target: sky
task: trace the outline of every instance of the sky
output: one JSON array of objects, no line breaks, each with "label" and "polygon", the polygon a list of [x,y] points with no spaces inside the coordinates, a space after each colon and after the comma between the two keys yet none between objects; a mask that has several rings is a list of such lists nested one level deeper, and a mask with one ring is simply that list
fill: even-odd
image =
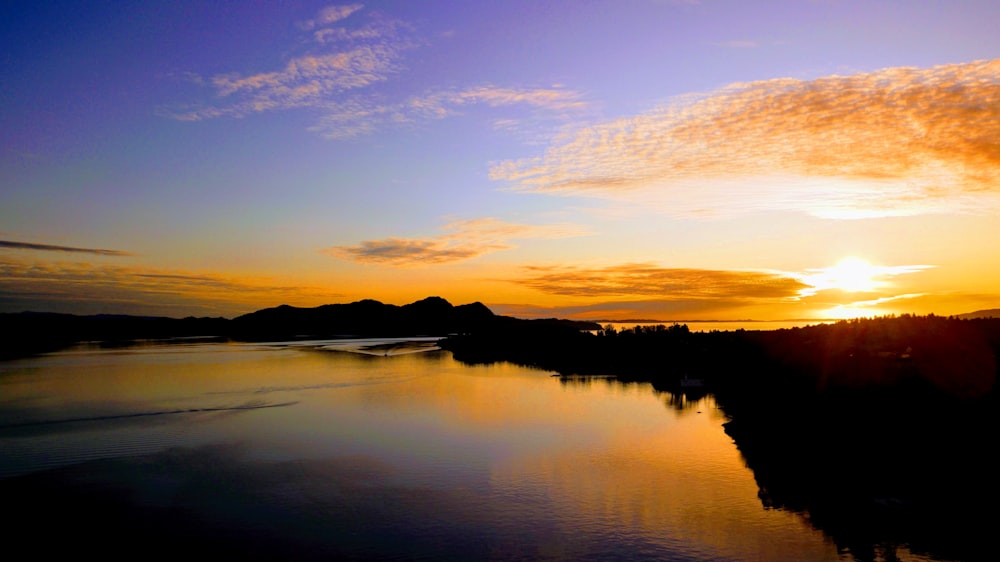
[{"label": "sky", "polygon": [[458,304],[480,301],[499,314],[596,320],[822,319],[909,313],[951,315],[1000,306],[1000,1],[749,0],[385,1],[360,2],[12,1],[0,4],[0,312],[34,311],[230,317],[281,304],[307,307],[369,299],[401,305],[434,295]]}]

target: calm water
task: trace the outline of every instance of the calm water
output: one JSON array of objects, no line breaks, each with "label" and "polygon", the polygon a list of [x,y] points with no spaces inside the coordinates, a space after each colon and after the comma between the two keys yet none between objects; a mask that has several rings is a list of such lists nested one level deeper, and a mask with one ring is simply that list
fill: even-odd
[{"label": "calm water", "polygon": [[[79,348],[35,358],[0,363],[0,492],[21,511],[38,510],[55,542],[68,533],[74,537],[73,552],[100,548],[105,555],[143,556],[194,547],[231,555],[302,559],[310,557],[571,560],[646,559],[671,560],[851,560],[798,514],[762,507],[754,478],[721,425],[725,420],[710,398],[694,401],[653,390],[650,386],[601,380],[564,381],[545,372],[507,365],[466,366],[426,343],[352,341],[285,344],[172,344],[111,350]],[[94,535],[106,534],[103,517],[147,539],[138,553]]]}]

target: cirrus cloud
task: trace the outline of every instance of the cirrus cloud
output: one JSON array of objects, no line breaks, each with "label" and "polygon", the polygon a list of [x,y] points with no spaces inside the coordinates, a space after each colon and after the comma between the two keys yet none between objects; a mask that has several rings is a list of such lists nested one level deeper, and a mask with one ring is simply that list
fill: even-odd
[{"label": "cirrus cloud", "polygon": [[963,212],[1000,207],[1000,59],[919,69],[904,67],[846,76],[831,76],[809,81],[782,79],[736,84],[704,96],[690,96],[648,113],[584,129],[538,158],[500,163],[491,170],[491,178],[509,183],[515,190],[624,199],[642,197],[657,201],[666,211],[679,214],[722,214],[753,210],[792,210],[830,218],[852,218],[944,212]]},{"label": "cirrus cloud", "polygon": [[347,20],[355,20],[363,5],[325,7],[315,18],[300,23],[299,27],[310,35],[304,39],[309,51],[287,59],[281,69],[245,75],[237,72],[219,74],[206,78],[187,73],[187,79],[196,84],[213,88],[216,96],[201,103],[163,111],[164,116],[181,121],[201,121],[219,118],[240,118],[260,113],[298,109],[310,110],[318,115],[316,123],[308,129],[329,139],[346,139],[369,133],[387,125],[448,117],[460,113],[460,108],[472,105],[491,107],[523,106],[545,113],[531,116],[537,122],[549,117],[564,118],[586,107],[579,94],[561,87],[505,87],[488,84],[448,90],[398,95],[376,87],[381,84],[399,85],[393,79],[405,70],[402,55],[422,43],[413,36],[411,27],[403,22],[384,19],[376,13],[365,23],[348,27]]},{"label": "cirrus cloud", "polygon": [[[543,114],[533,116],[534,123],[540,122],[548,118],[565,119],[588,107],[578,93],[557,87],[545,88],[514,88],[485,85],[454,91],[444,91],[411,97],[403,102],[378,104],[367,98],[354,97],[342,101],[330,100],[316,105],[323,110],[321,117],[309,130],[329,139],[345,139],[372,132],[388,124],[393,124],[442,119],[460,114],[463,107],[477,104],[491,107],[512,106],[526,106]],[[517,123],[513,119],[500,122]]]}]

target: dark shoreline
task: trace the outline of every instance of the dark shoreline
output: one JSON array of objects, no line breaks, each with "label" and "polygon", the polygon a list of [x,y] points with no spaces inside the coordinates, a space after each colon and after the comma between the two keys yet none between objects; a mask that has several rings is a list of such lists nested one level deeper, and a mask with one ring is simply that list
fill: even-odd
[{"label": "dark shoreline", "polygon": [[[839,548],[862,560],[890,559],[897,545],[942,559],[988,560],[993,558],[992,517],[981,514],[999,501],[997,481],[1000,467],[994,453],[998,427],[996,382],[1000,360],[1000,319],[960,320],[933,316],[865,319],[776,331],[689,332],[685,326],[645,326],[623,331],[473,334],[448,338],[440,344],[462,362],[477,363],[508,361],[554,371],[563,376],[594,375],[613,376],[621,382],[647,382],[660,391],[698,396],[711,393],[729,420],[724,426],[756,478],[763,509],[782,508],[802,514],[810,524],[831,536]],[[684,387],[684,377],[696,378],[704,386]]]}]

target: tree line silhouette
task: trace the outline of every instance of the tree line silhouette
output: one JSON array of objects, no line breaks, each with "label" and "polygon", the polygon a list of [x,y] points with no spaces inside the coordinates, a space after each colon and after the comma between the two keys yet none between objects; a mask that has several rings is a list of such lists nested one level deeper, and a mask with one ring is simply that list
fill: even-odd
[{"label": "tree line silhouette", "polygon": [[441,343],[459,360],[473,363],[503,360],[543,368],[568,377],[611,376],[621,382],[649,382],[656,389],[679,395],[691,392],[681,384],[687,376],[704,382],[695,392],[711,394],[728,419],[724,426],[757,480],[762,507],[798,511],[858,560],[891,559],[898,545],[938,557],[968,560],[989,560],[996,552],[991,530],[995,519],[982,513],[997,505],[999,467],[994,450],[998,427],[996,382],[1000,355],[1000,319],[904,315],[850,320],[791,329],[692,332],[684,325],[657,325],[618,329],[611,326],[588,332],[559,329],[541,333],[490,331],[451,337]]}]

